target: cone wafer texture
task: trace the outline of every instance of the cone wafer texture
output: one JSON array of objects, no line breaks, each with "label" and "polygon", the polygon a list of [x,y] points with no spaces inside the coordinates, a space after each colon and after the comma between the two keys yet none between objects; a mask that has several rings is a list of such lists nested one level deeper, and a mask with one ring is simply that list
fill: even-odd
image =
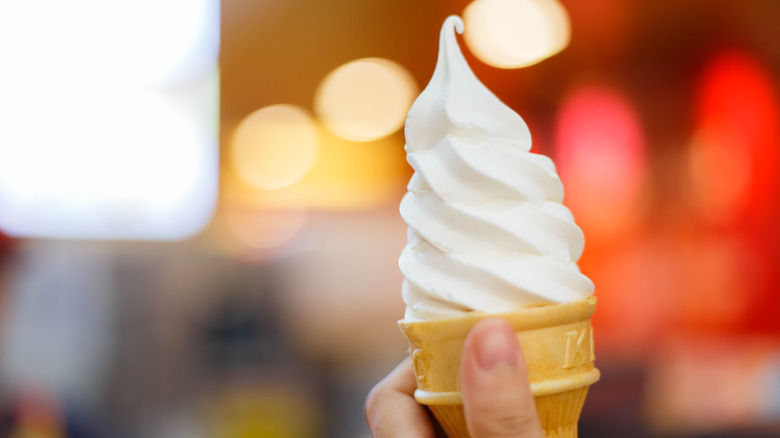
[{"label": "cone wafer texture", "polygon": [[527,364],[528,375],[541,423],[547,437],[577,437],[576,425],[589,386],[599,379],[599,371],[594,367],[593,334],[590,319],[595,309],[596,298],[592,297],[572,302],[522,309],[512,313],[500,314],[474,313],[466,317],[418,322],[399,322],[401,330],[408,339],[418,386],[415,396],[418,402],[429,406],[450,437],[468,437],[462,411],[459,377],[461,356],[466,336],[471,328],[483,318],[499,316],[508,321],[515,330]]}]

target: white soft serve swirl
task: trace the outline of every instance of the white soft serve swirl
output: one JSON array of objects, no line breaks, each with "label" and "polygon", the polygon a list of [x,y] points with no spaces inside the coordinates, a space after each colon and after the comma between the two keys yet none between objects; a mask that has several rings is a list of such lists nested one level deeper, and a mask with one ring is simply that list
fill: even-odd
[{"label": "white soft serve swirl", "polygon": [[473,74],[458,47],[454,31],[463,32],[463,22],[458,16],[449,16],[441,29],[438,60],[432,79],[410,109],[405,128],[407,159],[415,171],[400,207],[401,215],[409,226],[408,243],[400,255],[399,265],[404,276],[403,297],[407,307],[405,319],[410,321],[459,316],[469,311],[500,312],[537,304],[573,301],[593,295],[594,285],[580,272],[576,263],[583,251],[584,237],[568,209],[562,205],[563,188],[552,161],[545,156],[530,153],[531,137],[525,122],[485,87]]}]

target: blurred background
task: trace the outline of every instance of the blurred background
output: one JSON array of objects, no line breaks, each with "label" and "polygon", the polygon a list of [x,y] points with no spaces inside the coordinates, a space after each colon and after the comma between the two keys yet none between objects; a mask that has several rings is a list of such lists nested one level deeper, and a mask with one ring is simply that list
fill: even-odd
[{"label": "blurred background", "polygon": [[588,238],[580,267],[595,283],[599,304],[594,319],[597,364],[603,377],[590,391],[580,424],[580,437],[780,437],[780,243],[780,1],[456,0],[433,2],[405,0],[139,0],[129,4],[91,0],[29,2],[0,0],[0,437],[151,437],[369,437],[361,409],[366,392],[406,355],[406,344],[395,323],[403,314],[397,258],[407,238],[397,207],[411,173],[405,159],[402,125],[409,106],[434,71],[440,25],[448,14],[462,14],[467,23],[460,45],[477,76],[529,123],[536,151],[554,157],[566,189],[566,201]]}]

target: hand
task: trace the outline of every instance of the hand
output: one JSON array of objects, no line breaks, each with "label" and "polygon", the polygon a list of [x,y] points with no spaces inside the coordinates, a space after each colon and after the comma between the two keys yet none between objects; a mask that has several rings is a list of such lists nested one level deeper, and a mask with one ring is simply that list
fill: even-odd
[{"label": "hand", "polygon": [[[544,438],[536,411],[528,380],[526,367],[518,341],[512,328],[505,320],[490,317],[476,324],[465,340],[461,366],[461,388],[466,422],[471,438]],[[407,358],[371,390],[366,400],[365,414],[374,438],[433,438],[437,436],[437,425],[426,408],[415,401],[413,394],[417,386],[411,360]]]}]

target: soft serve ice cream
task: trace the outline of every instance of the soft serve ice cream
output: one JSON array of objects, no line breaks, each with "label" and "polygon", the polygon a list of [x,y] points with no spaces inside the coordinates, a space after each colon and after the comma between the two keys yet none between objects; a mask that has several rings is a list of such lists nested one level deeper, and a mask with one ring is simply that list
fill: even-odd
[{"label": "soft serve ice cream", "polygon": [[499,312],[515,332],[525,360],[530,388],[543,430],[548,437],[576,438],[577,422],[589,387],[599,379],[599,372],[594,366],[593,333],[590,322],[596,304],[591,281],[581,274],[577,265],[585,241],[569,210],[562,205],[563,189],[551,159],[531,152],[531,136],[523,120],[481,84],[468,67],[456,43],[455,30],[463,32],[463,22],[457,17],[449,17],[442,27],[438,63],[430,83],[410,109],[406,127],[408,161],[415,171],[401,204],[401,214],[409,226],[408,241],[398,262],[404,275],[403,296],[408,309],[399,327],[409,342],[409,351],[417,383],[414,399],[428,407],[450,437],[468,438],[460,388],[460,371],[463,346],[468,333],[481,319]]},{"label": "soft serve ice cream", "polygon": [[528,128],[520,116],[504,104],[479,81],[470,69],[458,47],[454,31],[463,32],[463,23],[458,16],[450,16],[441,29],[438,59],[432,79],[410,109],[405,128],[407,159],[415,171],[399,209],[408,227],[408,243],[400,255],[399,265],[404,277],[403,298],[407,306],[405,321],[418,321],[462,316],[471,311],[499,313],[542,304],[570,302],[592,296],[594,289],[592,282],[580,272],[577,263],[584,248],[584,238],[571,213],[563,204],[563,188],[552,161],[548,157],[530,152],[532,142]]}]

